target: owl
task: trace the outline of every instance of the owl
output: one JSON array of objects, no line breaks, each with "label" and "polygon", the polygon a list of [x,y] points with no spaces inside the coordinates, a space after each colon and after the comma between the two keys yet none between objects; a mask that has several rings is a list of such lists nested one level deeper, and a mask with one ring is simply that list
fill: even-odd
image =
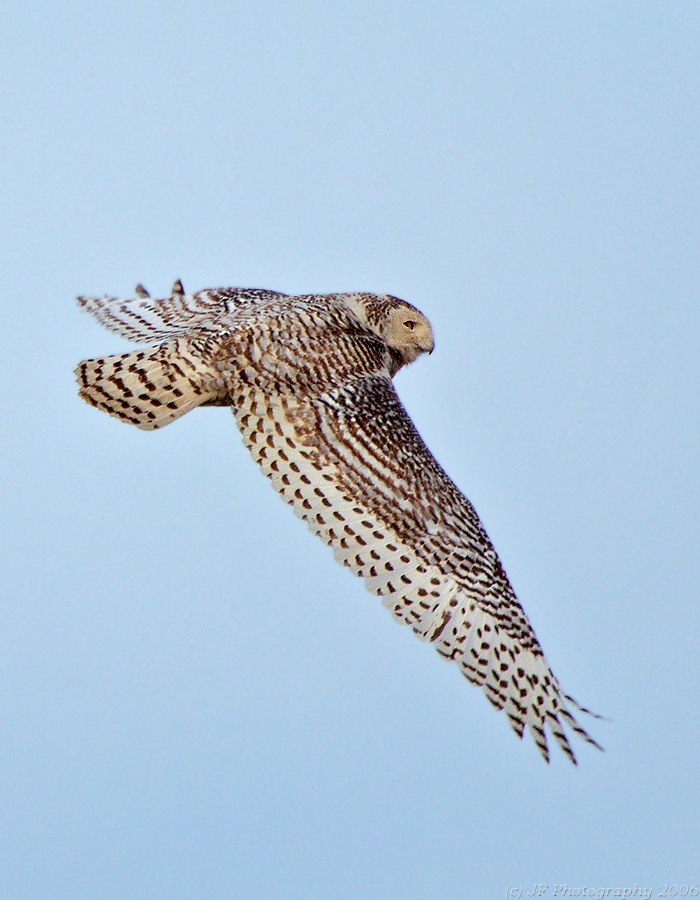
[{"label": "owl", "polygon": [[177,280],[168,299],[153,299],[140,284],[133,299],[78,297],[79,305],[111,331],[146,346],[132,352],[82,361],[76,370],[80,396],[90,404],[146,431],[164,427],[197,406],[230,406],[247,449],[282,498],[332,550],[336,560],[364,579],[368,591],[379,596],[398,622],[408,626],[485,693],[492,705],[504,713],[519,738],[527,729],[545,760],[549,762],[548,731],[573,763],[577,763],[564,727],[599,748],[573,715],[576,710],[588,712],[562,691],[477,513],[434,458],[401,403],[392,381],[399,369],[435,349],[431,325],[419,309],[393,296],[364,293],[290,296],[269,290],[226,288],[186,293]]}]

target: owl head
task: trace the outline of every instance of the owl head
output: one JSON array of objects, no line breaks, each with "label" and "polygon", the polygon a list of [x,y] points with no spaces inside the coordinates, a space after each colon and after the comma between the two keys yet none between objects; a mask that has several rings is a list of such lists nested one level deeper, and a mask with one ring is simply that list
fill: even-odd
[{"label": "owl head", "polygon": [[434,346],[434,339],[432,329],[428,320],[420,311],[410,304],[394,296],[363,293],[343,295],[345,303],[362,323],[380,337],[390,350],[398,357],[399,367],[410,363],[423,353],[432,353]]}]

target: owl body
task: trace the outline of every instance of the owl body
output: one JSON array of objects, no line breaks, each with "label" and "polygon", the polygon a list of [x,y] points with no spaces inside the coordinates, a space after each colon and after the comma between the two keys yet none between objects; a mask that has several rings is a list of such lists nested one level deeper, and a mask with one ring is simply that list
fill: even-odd
[{"label": "owl body", "polygon": [[251,385],[270,394],[288,393],[309,396],[330,390],[338,385],[367,377],[373,372],[383,369],[389,370],[393,362],[390,351],[369,329],[353,319],[353,315],[331,295],[327,300],[327,306],[321,306],[319,298],[300,298],[286,311],[268,319],[253,315],[221,338],[221,350],[214,357],[214,364],[223,374],[233,397],[240,385]]},{"label": "owl body", "polygon": [[139,351],[82,362],[77,370],[81,396],[90,403],[147,431],[161,427],[198,405],[230,405],[248,451],[281,496],[333,551],[335,559],[359,575],[397,619],[451,660],[471,682],[482,687],[493,705],[504,710],[519,737],[527,729],[548,761],[548,729],[571,760],[576,761],[563,725],[598,747],[570,712],[579,706],[561,690],[476,511],[429,452],[397,396],[391,380],[398,370],[435,346],[429,322],[415,307],[392,296],[361,293],[289,297],[273,291],[226,288],[186,295],[177,281],[170,298],[155,301],[140,287],[134,300],[79,298],[79,304],[111,330],[135,340],[159,343]]}]

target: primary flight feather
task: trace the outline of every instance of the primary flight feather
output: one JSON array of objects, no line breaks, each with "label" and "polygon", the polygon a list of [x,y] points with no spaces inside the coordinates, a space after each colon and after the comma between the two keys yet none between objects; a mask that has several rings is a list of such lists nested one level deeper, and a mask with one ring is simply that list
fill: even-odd
[{"label": "primary flight feather", "polygon": [[415,307],[393,296],[364,293],[292,296],[265,290],[225,288],[186,294],[177,280],[168,299],[152,299],[139,284],[135,299],[78,297],[79,305],[110,330],[135,341],[156,344],[130,353],[83,361],[76,370],[81,396],[89,403],[145,430],[161,428],[198,405],[230,405],[247,448],[275,488],[316,535],[333,548],[335,558],[364,578],[369,591],[380,596],[393,615],[455,663],[472,683],[482,686],[491,704],[504,711],[520,738],[527,727],[544,758],[548,760],[548,728],[572,762],[576,761],[563,725],[597,747],[570,710],[583,709],[561,690],[474,508],[433,458],[398,398],[391,379],[401,368],[435,347],[430,323]]}]

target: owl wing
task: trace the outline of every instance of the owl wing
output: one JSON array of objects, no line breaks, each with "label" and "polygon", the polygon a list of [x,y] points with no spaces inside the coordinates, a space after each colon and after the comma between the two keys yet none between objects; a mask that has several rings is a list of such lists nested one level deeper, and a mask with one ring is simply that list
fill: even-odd
[{"label": "owl wing", "polygon": [[234,411],[246,445],[273,485],[315,534],[333,548],[335,558],[365,579],[368,591],[380,596],[399,622],[410,625],[419,637],[432,643],[441,655],[457,664],[469,681],[483,688],[492,705],[503,710],[520,738],[527,727],[545,760],[549,760],[547,728],[574,764],[576,760],[563,728],[565,724],[586,741],[598,746],[575,719],[568,705],[579,706],[562,692],[475,510],[434,459],[402,405],[388,376],[380,373],[313,397],[273,394],[252,388],[237,398]]},{"label": "owl wing", "polygon": [[79,306],[94,316],[104,327],[117,334],[135,342],[151,342],[197,331],[205,334],[230,329],[240,320],[264,307],[273,311],[275,306],[286,299],[286,295],[274,291],[232,288],[206,289],[190,294],[184,294],[179,280],[174,286],[172,295],[168,298],[160,299],[151,298],[140,285],[137,289],[138,296],[130,300],[106,296],[102,297],[81,296],[77,298]]}]

